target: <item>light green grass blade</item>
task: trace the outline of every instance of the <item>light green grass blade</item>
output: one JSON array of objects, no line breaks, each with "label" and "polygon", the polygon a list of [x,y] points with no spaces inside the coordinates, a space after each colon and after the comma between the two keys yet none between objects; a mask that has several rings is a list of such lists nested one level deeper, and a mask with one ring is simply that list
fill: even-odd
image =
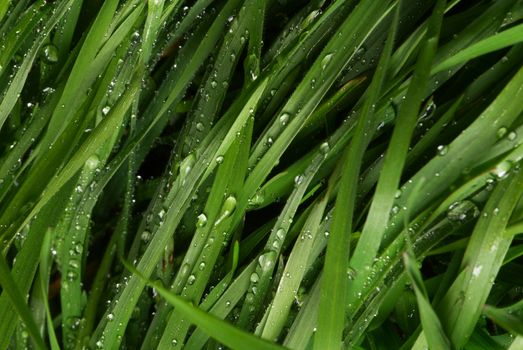
[{"label": "light green grass blade", "polygon": [[453,66],[461,64],[483,55],[517,44],[523,41],[523,26],[521,24],[491,36],[478,42],[463,50],[434,67],[431,73],[434,74],[448,69]]}]

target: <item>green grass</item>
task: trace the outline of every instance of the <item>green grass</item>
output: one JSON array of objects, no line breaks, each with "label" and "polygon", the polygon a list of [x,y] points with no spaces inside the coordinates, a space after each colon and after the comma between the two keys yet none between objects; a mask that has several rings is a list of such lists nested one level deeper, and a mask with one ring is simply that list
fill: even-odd
[{"label": "green grass", "polygon": [[0,0],[0,350],[11,349],[370,349],[523,349],[523,332],[523,156],[523,0],[444,1],[377,0],[147,0]]}]

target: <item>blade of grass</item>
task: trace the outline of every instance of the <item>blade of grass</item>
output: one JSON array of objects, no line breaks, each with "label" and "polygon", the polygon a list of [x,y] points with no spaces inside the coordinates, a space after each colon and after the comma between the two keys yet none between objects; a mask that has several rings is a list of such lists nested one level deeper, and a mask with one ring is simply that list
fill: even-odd
[{"label": "blade of grass", "polygon": [[318,331],[315,336],[314,349],[323,349],[338,348],[342,340],[345,318],[345,312],[340,309],[340,305],[344,305],[347,292],[347,273],[349,261],[350,241],[353,228],[353,220],[359,175],[364,153],[372,137],[377,124],[374,114],[374,110],[382,89],[385,79],[396,33],[397,26],[399,19],[399,10],[396,9],[393,27],[388,36],[378,67],[368,91],[365,96],[365,100],[353,139],[343,158],[341,178],[334,209],[331,233],[327,248],[323,273],[318,321]]},{"label": "blade of grass", "polygon": [[157,283],[150,281],[143,274],[127,263],[123,263],[126,267],[142,280],[157,290],[159,294],[186,316],[189,320],[197,325],[223,344],[233,349],[246,349],[244,348],[265,350],[274,349],[283,349],[282,347],[270,342],[254,336],[233,326],[230,324],[197,308],[191,303],[182,298],[171,293],[165,288]]},{"label": "blade of grass", "polygon": [[2,289],[10,298],[17,312],[38,349],[46,349],[46,346],[40,334],[37,326],[29,308],[26,303],[14,279],[13,278],[4,256],[0,253],[0,285]]}]

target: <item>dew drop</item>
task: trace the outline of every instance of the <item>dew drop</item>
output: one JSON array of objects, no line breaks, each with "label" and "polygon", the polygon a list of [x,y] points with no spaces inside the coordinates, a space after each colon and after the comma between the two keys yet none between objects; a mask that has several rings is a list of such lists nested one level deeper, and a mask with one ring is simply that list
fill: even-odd
[{"label": "dew drop", "polygon": [[429,102],[426,105],[419,119],[419,121],[425,121],[429,119],[433,116],[436,109],[436,105],[432,99],[432,97]]},{"label": "dew drop", "polygon": [[264,192],[261,190],[255,193],[253,197],[251,197],[248,201],[249,208],[256,208],[260,206],[264,201],[265,199]]},{"label": "dew drop", "polygon": [[196,158],[194,154],[190,154],[185,158],[182,161],[180,165],[180,175],[183,180],[189,172],[190,172],[196,161]]},{"label": "dew drop", "polygon": [[282,125],[286,125],[288,123],[290,115],[289,113],[284,112],[284,114],[283,112],[279,118],[280,121]]},{"label": "dew drop", "polygon": [[141,239],[145,242],[148,242],[150,238],[150,232],[145,230],[146,231],[143,231],[141,235]]},{"label": "dew drop", "polygon": [[331,61],[333,57],[333,55],[334,54],[330,53],[326,55],[325,55],[321,62],[321,66],[322,70],[325,70]]},{"label": "dew drop", "polygon": [[199,216],[198,214],[196,226],[197,228],[201,228],[205,226],[207,223],[207,216],[203,213],[202,212]]},{"label": "dew drop", "polygon": [[205,128],[203,124],[204,123],[198,122],[196,125],[196,130],[202,132],[203,132]]},{"label": "dew drop", "polygon": [[395,205],[394,205],[391,210],[392,215],[394,215],[398,214],[400,209],[399,206]]},{"label": "dew drop", "polygon": [[277,239],[282,240],[285,238],[285,230],[283,228],[279,228],[276,232],[276,235]]},{"label": "dew drop", "polygon": [[253,272],[250,277],[250,281],[253,283],[257,283],[259,280],[259,275],[255,272]]},{"label": "dew drop", "polygon": [[480,212],[477,206],[472,201],[468,200],[462,200],[454,203],[450,205],[447,211],[447,217],[449,221],[458,223],[462,223],[470,220],[479,216]]},{"label": "dew drop", "polygon": [[512,162],[508,160],[507,160],[498,164],[495,168],[493,172],[493,173],[498,179],[502,179],[506,177],[510,171],[512,167]]},{"label": "dew drop", "polygon": [[219,164],[223,163],[224,157],[225,156],[220,155],[215,158],[217,159],[215,159],[217,164]]},{"label": "dew drop", "polygon": [[46,63],[51,64],[58,62],[59,56],[58,50],[56,46],[52,44],[49,44],[44,46],[43,51],[43,55],[46,62]]},{"label": "dew drop", "polygon": [[320,146],[320,151],[323,155],[327,155],[330,150],[330,146],[328,142],[323,142]]},{"label": "dew drop", "polygon": [[448,146],[444,145],[440,145],[437,147],[438,155],[441,156],[445,156],[448,152]]},{"label": "dew drop", "polygon": [[258,262],[260,266],[263,271],[267,271],[271,269],[274,265],[277,256],[275,252],[271,251],[270,251],[263,254],[258,258]]},{"label": "dew drop", "polygon": [[187,282],[187,284],[190,285],[194,284],[195,280],[196,280],[196,276],[193,274],[192,274],[188,277]]},{"label": "dew drop", "polygon": [[222,212],[228,216],[229,215],[235,210],[237,202],[236,198],[233,196],[228,196],[223,205]]},{"label": "dew drop", "polygon": [[496,134],[498,139],[502,139],[507,133],[508,129],[506,127],[503,127],[499,128]]}]

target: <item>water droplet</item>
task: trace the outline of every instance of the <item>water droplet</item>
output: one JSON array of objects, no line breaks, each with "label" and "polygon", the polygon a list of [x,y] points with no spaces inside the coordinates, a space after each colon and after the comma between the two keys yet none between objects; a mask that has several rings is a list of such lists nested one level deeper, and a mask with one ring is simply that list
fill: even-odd
[{"label": "water droplet", "polygon": [[392,215],[394,215],[398,214],[400,209],[399,206],[395,205],[394,205],[391,210]]},{"label": "water droplet", "polygon": [[205,262],[201,262],[199,265],[199,269],[200,271],[204,270],[206,265]]},{"label": "water droplet", "polygon": [[216,88],[218,84],[215,80],[212,80],[210,84],[212,88]]},{"label": "water droplet", "polygon": [[331,61],[333,57],[333,55],[334,54],[330,53],[326,55],[325,55],[321,62],[322,71],[323,70],[325,70]]},{"label": "water droplet", "polygon": [[480,276],[482,270],[482,266],[481,265],[477,265],[473,267],[472,275],[475,277],[479,277],[479,274]]},{"label": "water droplet", "polygon": [[83,247],[81,243],[78,243],[74,245],[74,249],[77,254],[81,254],[83,251]]},{"label": "water droplet", "polygon": [[323,155],[327,155],[330,150],[330,146],[328,142],[323,142],[320,146],[320,151]]},{"label": "water droplet", "polygon": [[253,272],[250,277],[250,281],[253,283],[257,283],[259,280],[259,275],[255,272]]},{"label": "water droplet", "polygon": [[513,141],[515,140],[517,136],[516,132],[512,131],[508,134],[507,138],[509,141]]},{"label": "water droplet", "polygon": [[196,125],[196,130],[202,132],[203,132],[205,128],[203,124],[204,123],[198,122]]},{"label": "water droplet", "polygon": [[256,80],[260,72],[259,61],[258,57],[254,54],[250,54],[246,59],[244,63],[245,67],[245,69],[248,74],[249,79],[252,81]]},{"label": "water droplet", "polygon": [[274,251],[270,251],[263,254],[258,258],[258,262],[260,266],[263,271],[267,271],[271,269],[274,265],[276,258],[277,255]]},{"label": "water droplet", "polygon": [[499,128],[496,134],[498,139],[500,139],[504,137],[507,133],[508,129],[506,127],[502,127],[500,128]]},{"label": "water droplet", "polygon": [[46,63],[51,64],[58,62],[59,56],[58,50],[56,46],[52,44],[49,44],[44,46],[43,51],[43,55],[46,62]]},{"label": "water droplet", "polygon": [[228,216],[229,215],[235,210],[237,202],[236,198],[233,196],[228,196],[223,205],[222,211],[225,215],[226,212]]},{"label": "water droplet", "polygon": [[146,230],[144,230],[141,235],[141,239],[145,242],[148,242],[150,238],[150,232]]},{"label": "water droplet", "polygon": [[470,220],[479,216],[480,212],[476,205],[472,201],[468,200],[464,200],[462,201],[456,202],[450,205],[447,211],[447,217],[449,221],[453,222],[462,223]]},{"label": "water droplet", "polygon": [[196,161],[196,158],[194,154],[190,154],[184,159],[182,161],[180,165],[180,177],[185,180],[186,175],[190,172]]},{"label": "water droplet", "polygon": [[301,26],[301,28],[302,30],[306,28],[321,14],[321,10],[314,10],[302,21]]},{"label": "water droplet", "polygon": [[94,170],[98,168],[100,161],[97,155],[91,155],[87,160],[85,164],[85,166],[87,169],[88,170]]},{"label": "water droplet", "polygon": [[493,172],[493,173],[497,178],[502,179],[506,177],[510,171],[512,167],[512,163],[509,159],[498,164],[495,168]]},{"label": "water droplet", "polygon": [[284,114],[283,112],[279,118],[280,121],[282,125],[286,125],[289,120],[290,114],[286,112],[284,112]]},{"label": "water droplet", "polygon": [[203,213],[202,212],[199,216],[198,214],[196,226],[197,228],[201,228],[205,226],[207,223],[207,216]]},{"label": "water droplet", "polygon": [[294,181],[294,182],[296,186],[300,185],[303,181],[304,180],[304,176],[300,174],[300,175],[295,176]]},{"label": "water droplet", "polygon": [[110,106],[104,106],[106,107],[102,108],[102,114],[105,116],[110,112],[111,108]]},{"label": "water droplet", "polygon": [[400,189],[398,189],[395,193],[394,197],[397,199],[401,197],[402,193],[402,190]]},{"label": "water droplet", "polygon": [[265,199],[264,192],[260,190],[255,193],[253,197],[251,197],[248,201],[249,208],[256,208],[260,206],[264,201]]},{"label": "water droplet", "polygon": [[219,164],[223,163],[224,157],[225,156],[220,155],[215,158],[217,159],[215,159],[217,164]]},{"label": "water droplet", "polygon": [[352,267],[348,267],[347,270],[347,274],[350,280],[354,280],[356,276],[356,272]]},{"label": "water droplet", "polygon": [[448,146],[444,145],[440,145],[437,147],[438,155],[443,156],[445,156],[448,152]]},{"label": "water droplet", "polygon": [[174,338],[173,340],[172,338],[171,344],[172,346],[176,346],[178,344],[178,340]]},{"label": "water droplet", "polygon": [[68,271],[67,274],[67,280],[71,282],[77,279],[78,277],[78,273],[74,271]]},{"label": "water droplet", "polygon": [[109,321],[113,321],[114,319],[114,315],[111,313],[110,312],[107,316],[107,320]]},{"label": "water droplet", "polygon": [[425,121],[429,119],[433,116],[436,109],[436,105],[432,98],[430,98],[430,99],[427,104],[426,104],[422,114],[421,115],[419,119],[419,121]]},{"label": "water droplet", "polygon": [[190,285],[194,284],[195,280],[196,280],[196,276],[193,274],[192,274],[188,277],[187,282],[187,284]]},{"label": "water droplet", "polygon": [[72,260],[69,260],[69,267],[73,269],[78,269],[80,268],[80,264],[78,260],[74,259],[70,259]]},{"label": "water droplet", "polygon": [[276,232],[276,235],[277,239],[282,240],[285,238],[285,230],[283,228],[279,228]]}]

